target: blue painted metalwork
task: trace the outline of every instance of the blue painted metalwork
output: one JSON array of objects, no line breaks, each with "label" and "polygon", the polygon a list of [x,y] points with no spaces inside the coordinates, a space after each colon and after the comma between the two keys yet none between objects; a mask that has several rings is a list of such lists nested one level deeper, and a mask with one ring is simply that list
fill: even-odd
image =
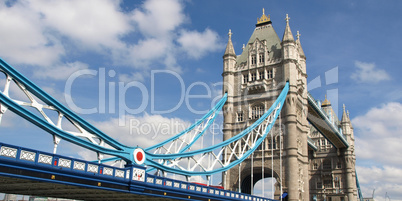
[{"label": "blue painted metalwork", "polygon": [[[161,170],[178,174],[190,176],[199,175],[210,175],[228,170],[237,165],[243,161],[253,153],[266,137],[273,126],[283,106],[286,97],[289,90],[289,83],[286,83],[281,93],[268,111],[249,127],[237,135],[225,141],[215,145],[205,148],[193,151],[186,152],[174,154],[154,154],[147,152],[147,156],[145,164],[149,166],[155,167]],[[251,148],[247,151],[241,156],[230,162],[229,164],[223,165],[223,167],[201,171],[193,171],[181,169],[175,169],[168,166],[162,163],[162,164],[156,161],[157,160],[173,161],[176,159],[187,158],[185,157],[192,158],[196,155],[204,155],[212,152],[215,150],[223,150],[227,146],[241,139],[245,136],[251,132],[267,120],[274,111],[271,121],[266,127],[262,135]]]},{"label": "blue painted metalwork", "polygon": [[[0,167],[7,168],[11,170],[16,169],[30,173],[28,174],[15,174],[11,172],[0,172],[0,176],[18,178],[50,183],[79,186],[87,188],[100,189],[132,194],[184,200],[203,199],[220,200],[224,201],[231,200],[250,200],[271,201],[271,199],[226,190],[214,187],[162,177],[146,174],[140,179],[136,176],[135,172],[141,171],[145,172],[145,167],[134,165],[129,165],[124,168],[119,168],[58,155],[26,148],[0,143]],[[58,176],[73,178],[68,180],[60,180]],[[83,180],[91,182],[79,183]],[[108,186],[103,184],[113,184],[113,186]],[[120,186],[125,188],[117,188],[114,186]],[[52,175],[52,177],[45,177],[48,175]],[[92,182],[94,185],[88,184]]]},{"label": "blue painted metalwork", "polygon": [[56,135],[70,142],[94,151],[106,154],[120,157],[130,163],[134,161],[132,153],[135,148],[126,146],[120,143],[104,133],[80,117],[60,103],[16,70],[3,60],[0,57],[0,70],[10,77],[16,82],[24,86],[26,90],[27,90],[39,99],[50,106],[54,107],[58,112],[62,114],[70,120],[72,120],[79,124],[80,126],[92,134],[96,135],[106,143],[115,149],[106,148],[82,139],[64,131],[49,123],[40,117],[19,105],[1,92],[0,95],[0,102],[6,106],[10,110],[51,134]]},{"label": "blue painted metalwork", "polygon": [[[311,108],[315,110],[317,112],[321,119],[323,119],[325,123],[331,130],[331,132],[335,134],[337,138],[341,141],[344,147],[349,147],[349,144],[343,134],[342,135],[338,128],[334,126],[332,122],[330,121],[325,113],[314,99],[310,93],[307,93],[307,99],[310,106],[312,106]],[[333,143],[327,136],[323,135],[326,139],[336,147]],[[310,121],[315,128],[320,131],[314,123]]]},{"label": "blue painted metalwork", "polygon": [[181,153],[189,149],[205,132],[210,126],[213,122],[217,116],[218,112],[221,111],[221,110],[227,99],[227,93],[225,93],[222,99],[206,114],[202,118],[182,132],[175,136],[165,141],[145,149],[143,150],[149,152],[154,149],[160,148],[168,143],[173,141],[179,138],[188,133],[192,130],[197,126],[204,122],[207,118],[213,115],[211,121],[208,121],[207,126],[200,132],[195,137],[193,141],[189,142],[187,146],[184,147],[176,153]]},{"label": "blue painted metalwork", "polygon": [[[6,95],[1,92],[0,95],[0,103],[6,106],[10,110],[51,134],[57,136],[70,142],[86,148],[99,153],[115,156],[124,160],[128,163],[135,163],[133,152],[138,147],[132,147],[121,144],[86,121],[57,101],[28,79],[21,74],[6,62],[0,58],[0,71],[5,73],[7,77],[11,77],[15,82],[20,84],[28,91],[34,95],[39,99],[50,106],[55,108],[55,110],[70,120],[74,121],[87,131],[96,136],[104,142],[114,148],[113,149],[102,146],[73,135],[59,128],[55,125],[48,122],[44,119],[36,115],[15,102]],[[196,136],[195,140],[182,149],[183,151],[187,150],[205,131],[211,124],[222,107],[226,100],[227,96],[226,94],[211,111],[208,112],[203,118],[175,137],[162,143],[146,149],[149,150],[165,144],[172,140],[176,139],[185,134],[204,121],[208,117],[214,114],[213,118],[199,135]],[[117,158],[112,158],[110,160],[114,160]]]}]

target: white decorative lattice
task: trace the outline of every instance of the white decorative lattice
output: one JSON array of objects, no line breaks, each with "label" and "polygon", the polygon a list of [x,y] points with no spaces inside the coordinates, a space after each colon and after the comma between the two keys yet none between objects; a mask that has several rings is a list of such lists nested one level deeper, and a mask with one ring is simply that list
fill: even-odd
[{"label": "white decorative lattice", "polygon": [[117,177],[124,178],[124,171],[122,170],[116,170],[115,173],[116,178]]},{"label": "white decorative lattice", "polygon": [[162,179],[156,179],[155,184],[162,185]]},{"label": "white decorative lattice", "polygon": [[38,162],[40,163],[47,164],[51,165],[52,163],[52,161],[53,157],[48,155],[40,154],[39,155]]},{"label": "white decorative lattice", "polygon": [[150,177],[147,177],[147,183],[154,183],[154,178]]},{"label": "white decorative lattice", "polygon": [[17,153],[17,149],[8,147],[2,146],[0,150],[0,154],[1,156],[5,156],[9,157],[16,158]]},{"label": "white decorative lattice", "polygon": [[170,186],[170,188],[173,184],[173,182],[171,181],[166,181],[166,186]]},{"label": "white decorative lattice", "polygon": [[112,168],[104,167],[103,172],[104,175],[107,175],[112,176],[113,174],[113,169]]},{"label": "white decorative lattice", "polygon": [[77,161],[74,161],[73,169],[85,171],[85,163]]},{"label": "white decorative lattice", "polygon": [[214,194],[214,190],[212,189],[210,189],[209,192],[210,194]]},{"label": "white decorative lattice", "polygon": [[202,191],[203,193],[207,193],[208,188],[207,190],[207,188],[203,188]]},{"label": "white decorative lattice", "polygon": [[20,159],[34,162],[35,160],[36,154],[37,153],[33,152],[22,150],[20,154]]},{"label": "white decorative lattice", "polygon": [[60,157],[58,166],[63,167],[70,168],[71,166],[71,160],[61,158]]},{"label": "white decorative lattice", "polygon": [[182,184],[181,187],[183,189],[187,189],[187,184]]},{"label": "white decorative lattice", "polygon": [[189,190],[195,190],[195,186],[194,185],[190,185],[189,188]]},{"label": "white decorative lattice", "polygon": [[176,182],[174,182],[174,187],[176,188],[180,188],[180,183]]},{"label": "white decorative lattice", "polygon": [[201,187],[197,186],[196,189],[196,191],[201,192]]},{"label": "white decorative lattice", "polygon": [[220,191],[219,190],[215,190],[215,194],[218,195],[220,194]]},{"label": "white decorative lattice", "polygon": [[94,173],[98,173],[98,170],[99,166],[92,164],[88,164],[88,168],[87,171],[90,172]]}]

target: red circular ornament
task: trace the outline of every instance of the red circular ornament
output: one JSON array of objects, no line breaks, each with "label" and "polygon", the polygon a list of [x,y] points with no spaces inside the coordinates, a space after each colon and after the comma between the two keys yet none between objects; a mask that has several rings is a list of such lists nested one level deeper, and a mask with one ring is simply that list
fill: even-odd
[{"label": "red circular ornament", "polygon": [[142,152],[137,152],[137,155],[136,156],[138,161],[142,161],[143,157],[143,156]]},{"label": "red circular ornament", "polygon": [[133,156],[134,156],[134,160],[137,165],[141,165],[145,162],[145,158],[146,156],[144,150],[140,148],[136,148],[134,151]]}]

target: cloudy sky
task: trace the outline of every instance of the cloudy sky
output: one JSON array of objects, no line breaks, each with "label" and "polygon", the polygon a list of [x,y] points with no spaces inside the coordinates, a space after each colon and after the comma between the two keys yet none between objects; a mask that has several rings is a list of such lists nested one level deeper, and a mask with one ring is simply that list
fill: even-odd
[{"label": "cloudy sky", "polygon": [[[282,38],[285,25],[285,15],[289,14],[292,33],[300,30],[302,46],[307,57],[307,68],[310,91],[316,99],[323,99],[326,93],[339,113],[344,103],[349,111],[355,131],[356,145],[357,171],[364,195],[369,197],[375,188],[375,200],[384,200],[386,193],[393,200],[402,200],[402,124],[402,87],[398,76],[402,75],[400,34],[402,30],[401,1],[381,1],[377,0],[359,1],[267,1],[257,0],[248,2],[227,0],[218,1],[170,0],[123,1],[99,0],[61,0],[57,1],[33,0],[1,0],[0,5],[0,57],[57,99],[108,134],[129,145],[147,147],[170,135],[166,133],[176,133],[202,116],[216,101],[221,89],[222,57],[227,41],[227,32],[231,29],[236,54],[241,54],[241,46],[247,42],[253,31],[258,17],[262,15],[262,7],[270,16],[277,34]],[[4,116],[0,128],[2,142],[20,145],[52,152],[52,137],[7,112]],[[74,152],[75,147],[61,143],[63,149],[57,153],[88,158],[88,153],[82,150]],[[1,90],[4,85],[4,76],[0,75]],[[177,125],[166,130],[164,125]],[[137,125],[152,125],[145,128]]]}]

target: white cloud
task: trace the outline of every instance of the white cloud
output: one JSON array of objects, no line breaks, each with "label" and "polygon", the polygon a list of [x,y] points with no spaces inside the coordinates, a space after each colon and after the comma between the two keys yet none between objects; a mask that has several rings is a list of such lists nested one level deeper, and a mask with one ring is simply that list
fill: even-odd
[{"label": "white cloud", "polygon": [[[399,123],[402,122],[402,103],[392,102],[381,106],[370,109],[365,115],[356,117],[352,121],[356,133],[356,148],[357,154],[360,158],[374,160],[377,162],[395,165],[402,165],[402,160],[395,160],[396,153],[402,153],[402,146],[399,145],[402,140],[402,124]],[[381,149],[381,152],[377,151]]]},{"label": "white cloud", "polygon": [[130,24],[127,16],[120,12],[119,1],[101,0],[88,0],[84,1],[78,0],[62,0],[56,1],[36,0],[34,1],[29,1],[29,7],[41,15],[41,20],[44,25],[49,28],[56,31],[62,35],[70,38],[83,46],[93,48],[97,48],[100,46],[111,48],[121,48],[123,44],[119,38],[133,29]]},{"label": "white cloud", "polygon": [[[164,117],[160,115],[150,115],[146,113],[142,116],[134,116],[128,115],[121,119],[115,118],[110,119],[106,121],[98,122],[93,122],[93,125],[107,134],[113,138],[124,144],[128,146],[139,146],[143,148],[147,148],[163,141],[178,134],[179,133],[190,125],[190,122],[188,122],[179,118],[170,118]],[[119,126],[123,122],[118,122],[123,120],[126,126]]]},{"label": "white cloud", "polygon": [[202,33],[197,31],[192,31],[182,30],[178,39],[178,42],[185,53],[186,53],[192,58],[198,59],[203,56],[207,53],[209,52],[213,52],[218,50],[222,50],[224,48],[224,44],[219,42],[219,37],[217,33],[207,28]]},{"label": "white cloud", "polygon": [[121,82],[128,83],[134,81],[138,81],[143,82],[145,80],[145,76],[147,76],[149,75],[145,73],[135,72],[136,73],[124,74],[120,74],[119,77],[119,81]]},{"label": "white cloud", "polygon": [[132,13],[132,19],[137,25],[144,36],[148,36],[160,38],[166,37],[169,33],[173,31],[184,22],[186,18],[183,12],[183,5],[177,0],[166,0],[162,1],[156,0],[149,0],[144,2],[141,9],[135,9]]},{"label": "white cloud", "polygon": [[377,69],[375,63],[368,63],[359,61],[355,61],[356,70],[351,76],[351,78],[359,82],[366,83],[377,83],[381,81],[390,80],[391,78],[385,70],[381,69]]},{"label": "white cloud", "polygon": [[48,66],[59,60],[60,56],[65,55],[65,50],[58,39],[46,32],[41,21],[39,13],[35,12],[28,7],[29,3],[25,2],[18,2],[11,7],[7,7],[4,1],[0,5],[0,24],[2,24],[2,28],[0,28],[0,38],[2,39],[2,43],[0,47],[0,55],[5,58],[11,63],[29,64],[34,65]]},{"label": "white cloud", "polygon": [[[25,64],[46,69],[52,67],[57,66],[65,70],[70,64],[63,65],[64,59],[71,63],[68,59],[80,54],[101,54],[103,60],[132,67],[143,71],[152,68],[163,68],[173,70],[179,73],[184,72],[178,61],[183,53],[177,50],[181,48],[192,58],[199,58],[208,53],[219,49],[218,37],[215,31],[207,29],[203,32],[189,31],[183,28],[184,23],[189,21],[184,12],[185,1],[175,0],[146,0],[139,7],[124,13],[120,7],[121,1],[103,0],[90,0],[86,1],[74,0],[47,1],[43,0],[26,0],[24,1],[17,1],[11,5],[0,3],[0,22],[3,26],[0,30],[0,37],[3,41],[0,47],[0,55],[13,64]],[[64,79],[61,75],[45,73],[41,78]]]},{"label": "white cloud", "polygon": [[376,194],[380,195],[377,200],[383,200],[383,195],[387,192],[393,200],[402,200],[402,168],[401,170],[402,162],[400,153],[402,153],[402,147],[400,144],[402,141],[402,117],[402,104],[398,102],[392,102],[370,109],[366,114],[353,118],[352,123],[355,129],[355,141],[357,161],[360,164],[365,164],[365,166],[358,166],[357,171],[364,195],[371,194],[373,188],[376,188]]},{"label": "white cloud", "polygon": [[85,69],[89,68],[88,64],[83,63],[78,61],[75,61],[77,62],[63,64],[61,65],[51,67],[53,68],[48,68],[45,70],[40,70],[34,71],[34,76],[36,77],[45,79],[50,78],[56,80],[65,80],[73,73],[79,70]]},{"label": "white cloud", "polygon": [[367,167],[357,166],[356,168],[357,170],[359,181],[361,188],[364,197],[371,197],[373,191],[375,188],[375,195],[374,197],[376,201],[385,201],[385,197],[384,197],[386,193],[393,200],[398,200],[398,201],[402,200],[402,169],[398,167],[390,166],[385,166],[381,168],[372,166],[373,167]]}]

